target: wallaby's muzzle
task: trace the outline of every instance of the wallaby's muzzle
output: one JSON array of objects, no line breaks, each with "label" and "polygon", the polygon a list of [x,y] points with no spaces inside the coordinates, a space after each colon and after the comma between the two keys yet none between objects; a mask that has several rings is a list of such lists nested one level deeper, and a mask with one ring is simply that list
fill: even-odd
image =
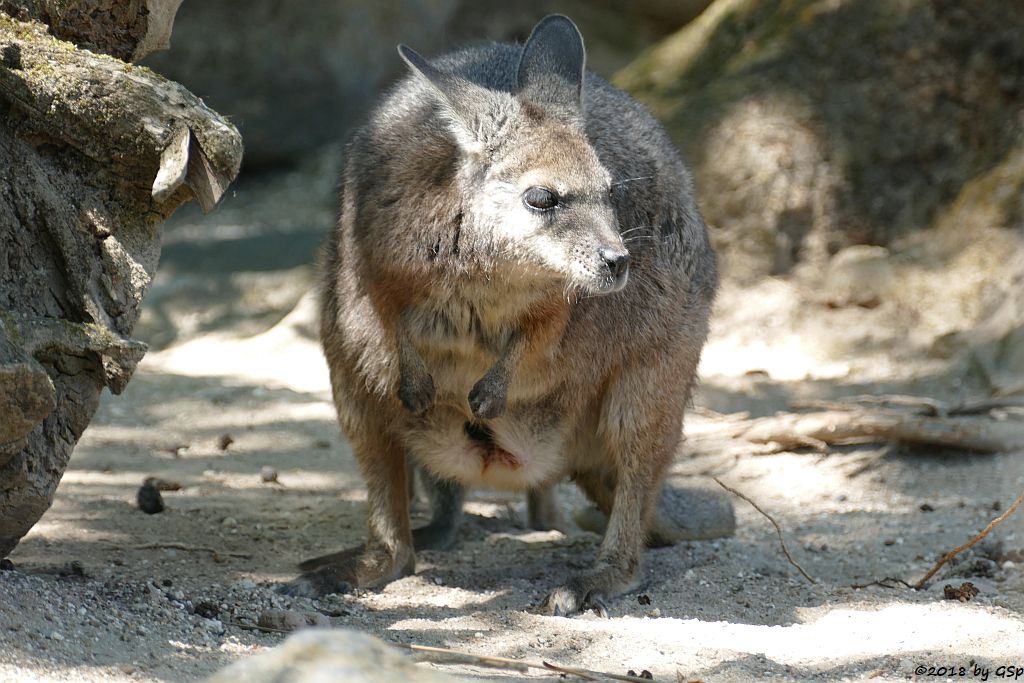
[{"label": "wallaby's muzzle", "polygon": [[599,255],[605,266],[611,279],[609,287],[602,290],[602,293],[609,293],[621,290],[625,285],[628,279],[630,255],[628,251],[623,248],[601,247],[599,250]]}]

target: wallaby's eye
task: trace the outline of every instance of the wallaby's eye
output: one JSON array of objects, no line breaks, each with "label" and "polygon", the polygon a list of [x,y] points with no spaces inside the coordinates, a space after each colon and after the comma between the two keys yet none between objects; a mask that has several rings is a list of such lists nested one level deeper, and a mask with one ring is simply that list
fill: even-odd
[{"label": "wallaby's eye", "polygon": [[559,205],[559,198],[556,193],[546,188],[540,187],[531,187],[523,194],[523,200],[526,205],[534,210],[543,211],[549,210]]}]

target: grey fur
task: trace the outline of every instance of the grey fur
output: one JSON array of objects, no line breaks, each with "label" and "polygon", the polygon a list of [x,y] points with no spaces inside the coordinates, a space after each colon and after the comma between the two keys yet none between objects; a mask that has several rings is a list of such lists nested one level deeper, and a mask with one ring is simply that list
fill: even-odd
[{"label": "grey fur", "polygon": [[[637,576],[641,550],[664,472],[681,442],[683,411],[690,396],[717,281],[715,262],[688,173],[661,127],[642,106],[589,71],[575,84],[571,74],[583,71],[584,49],[577,28],[565,16],[544,18],[525,47],[501,44],[463,50],[429,62],[405,47],[400,51],[412,70],[387,96],[347,146],[339,225],[327,244],[321,334],[341,426],[348,435],[367,482],[369,534],[365,547],[335,556],[289,585],[293,593],[321,593],[383,584],[415,569],[404,460],[409,456],[440,480],[540,491],[568,474],[610,518],[595,566],[554,589],[543,606],[552,614],[571,614],[631,588]],[[529,186],[550,187],[563,198],[557,208],[541,211],[526,207],[523,194]],[[458,492],[449,495],[449,509],[462,502]]]}]

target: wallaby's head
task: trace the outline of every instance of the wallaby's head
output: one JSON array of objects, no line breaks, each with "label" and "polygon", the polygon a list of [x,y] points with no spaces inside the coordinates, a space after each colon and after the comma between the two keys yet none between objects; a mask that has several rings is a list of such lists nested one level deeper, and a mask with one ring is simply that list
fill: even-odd
[{"label": "wallaby's head", "polygon": [[568,18],[554,14],[538,23],[522,50],[513,93],[490,89],[433,65],[408,47],[399,46],[399,52],[414,73],[423,79],[459,157],[457,178],[464,203],[464,219],[490,246],[492,259],[537,277],[552,278],[589,293],[608,293],[620,290],[627,281],[629,256],[620,236],[610,198],[612,180],[585,135],[582,102],[585,54],[581,33]]}]

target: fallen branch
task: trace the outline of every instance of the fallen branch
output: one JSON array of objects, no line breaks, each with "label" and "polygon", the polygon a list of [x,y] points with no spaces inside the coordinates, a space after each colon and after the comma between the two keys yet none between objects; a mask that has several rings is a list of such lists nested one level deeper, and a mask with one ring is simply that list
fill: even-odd
[{"label": "fallen branch", "polygon": [[940,568],[957,555],[973,546],[988,535],[993,529],[1014,513],[1024,499],[1024,490],[1005,512],[994,519],[979,533],[967,542],[949,552],[944,556],[917,582],[912,587],[917,590],[922,589],[926,582],[930,579],[938,572]]},{"label": "fallen branch", "polygon": [[809,409],[835,411],[853,411],[860,410],[867,406],[881,406],[908,410],[912,414],[942,418],[959,416],[982,415],[998,409],[1015,408],[1024,408],[1024,395],[997,395],[992,397],[968,400],[953,404],[947,404],[931,398],[906,395],[859,395],[837,400],[804,400],[791,402],[791,407],[798,409]]},{"label": "fallen branch", "polygon": [[757,444],[777,444],[783,449],[803,448],[818,442],[830,444],[873,443],[889,441],[951,447],[983,452],[1004,452],[1024,449],[1024,421],[1014,420],[1002,421],[977,417],[928,417],[891,410],[851,408],[847,410],[832,410],[809,413],[785,413],[737,424],[727,424],[726,429],[733,437]]},{"label": "fallen branch", "polygon": [[478,655],[437,647],[387,641],[389,644],[397,648],[417,653],[417,660],[439,664],[464,664],[510,670],[525,673],[532,669],[557,672],[562,674],[575,676],[583,680],[596,681],[607,680],[624,681],[628,683],[658,683],[657,679],[643,678],[635,676],[616,674],[563,666],[544,661],[538,663],[496,656]]},{"label": "fallen branch", "polygon": [[250,559],[253,555],[245,553],[230,552],[202,546],[194,546],[177,542],[156,542],[128,545],[123,545],[107,539],[99,539],[99,540],[115,549],[128,550],[169,549],[191,552],[203,552],[210,553],[213,557],[221,556],[225,556],[244,559]]},{"label": "fallen branch", "polygon": [[782,550],[789,563],[797,569],[803,576],[808,581],[813,584],[818,582],[806,572],[799,563],[796,562],[790,553],[786,544],[781,528],[775,519],[765,511],[746,495],[735,489],[730,487],[717,478],[713,480],[719,484],[722,488],[747,502],[770,521],[777,532]]}]

